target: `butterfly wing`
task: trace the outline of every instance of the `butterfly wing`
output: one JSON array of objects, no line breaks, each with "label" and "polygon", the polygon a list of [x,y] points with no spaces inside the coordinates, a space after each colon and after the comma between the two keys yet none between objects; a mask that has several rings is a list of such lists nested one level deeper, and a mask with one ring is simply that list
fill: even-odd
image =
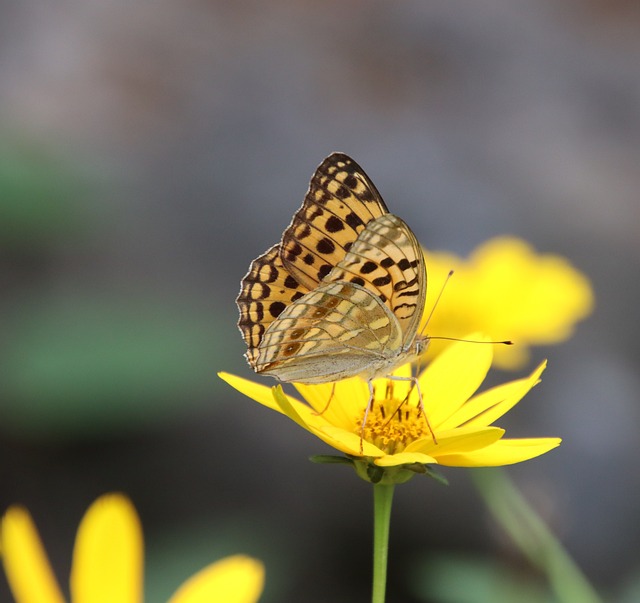
[{"label": "butterfly wing", "polygon": [[375,294],[388,308],[398,321],[403,333],[403,348],[411,343],[416,335],[425,305],[427,278],[423,252],[415,236],[406,223],[392,214],[385,214],[369,222],[352,246],[342,261],[335,266],[326,278],[326,282],[346,281],[358,284]]},{"label": "butterfly wing", "polygon": [[337,263],[342,260],[351,246],[370,221],[389,212],[375,186],[360,166],[344,153],[333,153],[322,162],[311,179],[309,188],[302,205],[283,234],[281,245],[282,262],[290,274],[301,284],[309,290],[315,288]]},{"label": "butterfly wing", "polygon": [[415,338],[424,306],[426,287],[426,273],[421,249],[412,232],[403,221],[389,213],[376,187],[357,163],[344,154],[334,153],[325,159],[315,172],[302,206],[295,214],[280,243],[255,260],[243,280],[237,302],[240,312],[239,326],[248,348],[246,358],[256,372],[272,375],[283,381],[322,383],[359,374],[371,375],[384,374],[404,358]]},{"label": "butterfly wing", "polygon": [[247,351],[245,355],[250,365],[255,369],[259,351],[259,346],[268,327],[280,315],[283,310],[297,299],[303,296],[308,291],[294,277],[287,272],[280,259],[280,246],[276,245],[252,262],[248,271],[241,283],[241,289],[236,301],[240,315],[238,326],[247,345]]},{"label": "butterfly wing", "polygon": [[370,372],[372,365],[385,364],[389,357],[394,357],[402,348],[402,333],[398,322],[378,296],[357,284],[344,282],[322,284],[287,307],[267,330],[260,346],[259,354],[254,368],[257,372],[271,375],[284,382],[323,383]]},{"label": "butterfly wing", "polygon": [[318,285],[323,276],[342,258],[369,221],[387,212],[387,208],[375,186],[356,162],[343,153],[334,153],[323,161],[314,174],[303,204],[284,233],[281,242],[253,261],[241,284],[241,289],[236,301],[240,315],[238,325],[247,346],[246,358],[255,370],[261,342],[267,329],[287,306]]}]

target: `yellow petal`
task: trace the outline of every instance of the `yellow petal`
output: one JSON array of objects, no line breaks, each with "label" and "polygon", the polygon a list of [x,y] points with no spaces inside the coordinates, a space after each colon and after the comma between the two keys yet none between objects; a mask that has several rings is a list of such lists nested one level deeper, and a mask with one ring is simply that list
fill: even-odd
[{"label": "yellow petal", "polygon": [[359,435],[328,424],[321,427],[318,431],[314,431],[314,434],[331,446],[343,452],[354,456],[375,457],[381,457],[386,454],[379,448],[366,440],[362,440]]},{"label": "yellow petal", "polygon": [[[484,379],[491,365],[493,352],[491,344],[478,343],[456,342],[435,358],[420,376],[419,381],[425,411],[433,428],[437,429],[440,424],[460,407],[478,388]],[[485,337],[479,334],[470,334],[468,339],[484,341]],[[417,389],[414,387],[410,400],[414,405],[417,401]]]},{"label": "yellow petal", "polygon": [[332,402],[335,401],[337,384],[333,383],[329,383],[310,385],[294,383],[295,387],[301,395],[316,412],[330,409]]},{"label": "yellow petal", "polygon": [[353,424],[354,416],[362,414],[369,398],[369,393],[367,383],[359,377],[354,377],[337,382],[317,385],[294,384],[296,388],[310,405],[325,418],[327,422],[345,429],[350,429]]},{"label": "yellow petal", "polygon": [[504,430],[496,427],[463,427],[445,432],[437,432],[437,445],[431,436],[426,436],[409,444],[404,451],[409,452],[420,452],[431,455],[439,460],[443,455],[473,451],[483,448],[492,444],[499,440],[505,432]]},{"label": "yellow petal", "polygon": [[566,339],[573,329],[574,322],[587,316],[593,310],[593,295],[589,281],[564,258],[553,254],[537,254],[529,244],[512,237],[500,237],[487,242],[475,251],[471,260],[484,275],[483,286],[497,291],[501,308],[506,312],[500,319],[505,325],[510,323],[524,333],[529,341],[539,343],[549,343]]},{"label": "yellow petal", "polygon": [[64,603],[64,598],[61,592],[34,524],[28,511],[21,506],[12,506],[6,512],[2,520],[0,538],[3,563],[8,582],[16,603]]},{"label": "yellow petal", "polygon": [[259,598],[262,592],[264,584],[264,565],[253,558],[241,555],[236,555],[213,563],[197,573],[185,582],[172,597],[168,603],[255,603]]},{"label": "yellow petal", "polygon": [[331,446],[347,454],[358,456],[381,456],[385,454],[378,448],[366,441],[361,441],[360,437],[353,433],[342,428],[330,424],[323,415],[319,415],[304,405],[294,406],[282,390],[281,385],[272,389],[274,398],[284,413],[301,427]]},{"label": "yellow petal", "polygon": [[483,449],[463,454],[455,454],[439,456],[438,460],[441,465],[449,466],[478,467],[497,466],[513,464],[531,459],[541,455],[557,447],[561,442],[561,438],[529,438],[527,439],[503,439]]},{"label": "yellow petal", "polygon": [[396,466],[406,464],[418,463],[423,464],[433,464],[438,463],[436,459],[428,455],[417,452],[403,452],[398,454],[388,455],[374,460],[374,463],[379,466]]},{"label": "yellow petal", "polygon": [[279,385],[274,387],[270,391],[273,399],[279,411],[286,415],[304,429],[310,430],[311,426],[317,427],[318,424],[326,420],[320,415],[311,410],[309,407],[289,398],[283,391],[282,386]]},{"label": "yellow petal", "polygon": [[254,400],[278,412],[282,412],[280,408],[274,403],[272,392],[272,388],[236,376],[225,372],[219,372],[218,376],[236,390]]},{"label": "yellow petal", "polygon": [[101,497],[93,503],[81,521],[75,543],[71,576],[71,588],[73,603],[142,603],[143,569],[143,545],[141,525],[137,513],[129,500],[121,494],[109,494]]},{"label": "yellow petal", "polygon": [[546,361],[543,361],[529,377],[504,384],[490,389],[474,397],[466,403],[453,415],[446,420],[440,427],[444,429],[451,429],[461,425],[471,425],[480,426],[489,425],[503,415],[522,399],[540,380],[540,376],[546,367]]}]

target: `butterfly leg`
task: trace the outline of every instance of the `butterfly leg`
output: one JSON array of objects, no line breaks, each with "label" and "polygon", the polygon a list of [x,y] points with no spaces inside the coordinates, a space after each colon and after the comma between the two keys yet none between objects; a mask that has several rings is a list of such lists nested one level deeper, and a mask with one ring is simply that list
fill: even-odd
[{"label": "butterfly leg", "polygon": [[419,413],[423,415],[430,433],[432,437],[434,444],[438,443],[434,432],[428,418],[423,402],[421,390],[418,379],[415,377],[406,377],[390,375],[387,378],[391,380],[400,381],[410,381],[412,385],[404,399],[398,407],[397,411],[406,403],[407,403],[412,390],[415,387],[418,397],[418,407]]},{"label": "butterfly leg", "polygon": [[324,408],[320,411],[318,411],[314,412],[315,415],[320,416],[324,414],[328,409],[333,398],[335,393],[336,383],[335,381],[332,385],[331,393],[327,402]]},{"label": "butterfly leg", "polygon": [[363,454],[363,443],[364,431],[370,410],[371,410],[374,400],[374,390],[373,383],[370,378],[367,382],[369,393],[369,398],[364,414],[363,420],[360,429],[360,454]]}]

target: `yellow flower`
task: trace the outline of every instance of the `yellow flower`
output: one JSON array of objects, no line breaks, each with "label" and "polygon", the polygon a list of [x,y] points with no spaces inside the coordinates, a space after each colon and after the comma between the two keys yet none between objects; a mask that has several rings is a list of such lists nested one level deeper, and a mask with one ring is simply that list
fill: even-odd
[{"label": "yellow flower", "polygon": [[[70,583],[71,600],[76,603],[143,603],[143,541],[140,521],[132,504],[124,495],[108,494],[97,499],[88,510],[80,524],[75,543]],[[64,603],[64,598],[48,561],[47,556],[29,512],[21,506],[11,506],[3,516],[0,534],[0,552],[9,585],[17,603]],[[186,581],[170,599],[170,603],[202,603],[214,601],[229,603],[252,603],[258,600],[263,587],[264,571],[262,564],[256,560],[238,554],[209,565]]]},{"label": "yellow flower", "polygon": [[[552,344],[565,340],[571,335],[576,322],[590,314],[594,304],[593,293],[589,280],[565,259],[556,255],[538,254],[524,241],[511,237],[499,237],[491,240],[478,247],[467,260],[442,252],[425,251],[429,283],[426,308],[431,309],[451,268],[456,272],[449,282],[427,328],[428,334],[436,336],[459,337],[471,331],[481,331],[496,340],[513,340],[514,346],[498,346],[495,351],[495,365],[504,369],[515,369],[523,367],[529,359],[529,345]],[[435,357],[448,343],[434,339],[430,344],[427,354],[429,358]]]},{"label": "yellow flower", "polygon": [[[308,404],[285,395],[280,386],[271,388],[225,373],[219,373],[220,377],[237,390],[267,407],[285,414],[299,425],[336,449],[364,464],[356,467],[361,475],[373,466],[406,470],[408,466],[432,464],[473,467],[506,465],[536,457],[559,445],[560,438],[504,439],[504,430],[491,424],[519,401],[539,380],[545,366],[544,362],[528,377],[495,387],[474,396],[490,368],[494,346],[490,345],[456,342],[447,348],[430,363],[418,378],[425,413],[420,411],[417,390],[410,382],[385,378],[374,381],[374,401],[362,429],[364,415],[369,399],[368,383],[356,377],[332,384],[309,385],[293,384]],[[396,371],[395,376],[407,378],[411,373],[407,365]],[[478,335],[470,335],[476,339],[483,339]]]}]

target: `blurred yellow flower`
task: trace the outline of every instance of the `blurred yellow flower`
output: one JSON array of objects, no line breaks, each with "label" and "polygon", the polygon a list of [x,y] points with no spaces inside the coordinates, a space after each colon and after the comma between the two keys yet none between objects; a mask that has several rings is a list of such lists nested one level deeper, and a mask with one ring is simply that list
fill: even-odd
[{"label": "blurred yellow flower", "polygon": [[[456,341],[435,358],[417,378],[429,424],[420,410],[417,390],[407,381],[384,378],[374,381],[374,400],[362,430],[364,415],[369,399],[367,382],[356,377],[331,384],[308,385],[294,384],[307,404],[285,395],[280,385],[271,388],[225,373],[219,373],[220,377],[237,390],[267,407],[282,413],[334,448],[363,463],[365,468],[373,466],[389,468],[433,464],[470,467],[508,465],[538,456],[560,445],[560,438],[503,439],[504,430],[491,424],[512,407],[538,382],[545,367],[544,362],[528,377],[495,387],[474,396],[491,366],[494,346]],[[410,374],[410,366],[406,365],[395,372],[395,376],[407,378]],[[484,340],[483,335],[474,334],[470,338]],[[356,468],[362,476],[363,465]]]},{"label": "blurred yellow flower", "polygon": [[[109,494],[101,497],[93,503],[81,521],[75,543],[70,582],[71,601],[75,603],[143,603],[143,542],[141,525],[137,514],[129,499],[120,494]],[[47,556],[29,512],[21,506],[11,506],[3,516],[0,531],[0,552],[8,582],[16,603],[64,603],[64,598],[49,563]],[[186,581],[170,599],[170,603],[200,603],[218,601],[229,603],[252,603],[258,600],[263,588],[264,570],[261,562],[239,554],[211,564]]]},{"label": "blurred yellow flower", "polygon": [[[594,303],[592,288],[588,278],[576,269],[563,257],[550,254],[538,254],[524,241],[511,237],[497,237],[474,249],[468,261],[444,252],[425,251],[429,282],[426,306],[428,310],[432,308],[449,271],[453,269],[455,273],[449,282],[427,328],[428,335],[458,337],[471,331],[481,331],[496,340],[513,340],[514,346],[498,346],[495,351],[495,366],[505,369],[520,369],[529,359],[529,345],[552,344],[565,340],[571,335],[576,322],[588,316],[592,311]],[[435,340],[431,342],[426,356],[433,359],[448,343]]]}]

